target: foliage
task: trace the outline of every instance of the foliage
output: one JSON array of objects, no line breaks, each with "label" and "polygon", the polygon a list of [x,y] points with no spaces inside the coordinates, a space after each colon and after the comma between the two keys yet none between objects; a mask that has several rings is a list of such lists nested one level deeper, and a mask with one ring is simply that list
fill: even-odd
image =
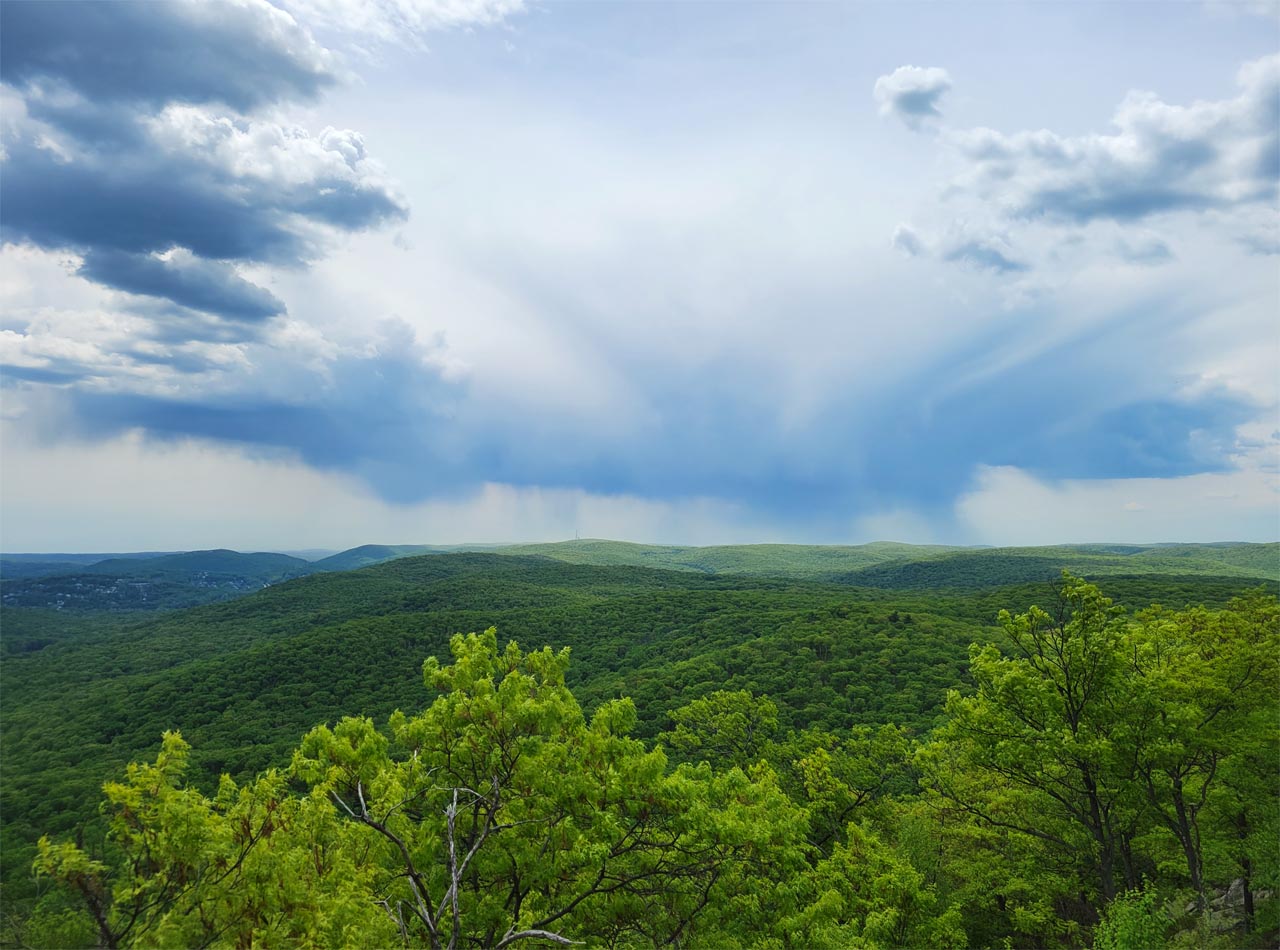
[{"label": "foliage", "polygon": [[[50,946],[341,943],[358,930],[384,941],[497,943],[531,929],[610,945],[761,946],[1081,946],[1123,891],[1145,877],[1162,893],[1200,893],[1222,918],[1221,890],[1240,880],[1248,897],[1235,925],[1260,934],[1276,920],[1277,729],[1279,606],[1268,591],[1241,594],[1241,581],[1149,575],[1109,582],[1115,604],[1085,580],[950,592],[859,588],[812,581],[564,564],[547,558],[461,553],[397,559],[356,573],[315,574],[230,603],[161,615],[78,615],[6,610],[3,647],[3,943]],[[107,785],[104,818],[95,818],[95,787],[169,731],[155,761]],[[555,643],[559,651],[498,650],[496,635],[450,636],[498,621],[519,642]],[[427,664],[430,703],[417,714],[424,673],[419,659],[451,649],[453,665]],[[1197,598],[1209,607],[1131,609],[1158,600],[1183,605]]]},{"label": "foliage", "polygon": [[331,804],[320,795],[300,797],[289,794],[285,775],[272,770],[242,789],[225,776],[212,800],[185,784],[189,746],[175,733],[167,733],[154,765],[130,765],[126,780],[105,785],[110,841],[119,856],[113,868],[72,844],[41,839],[34,869],[79,893],[96,925],[100,946],[188,947],[215,944],[243,946],[293,946],[300,942],[333,945],[390,942],[395,934],[364,896],[373,872],[353,834],[337,821]]},{"label": "foliage", "polygon": [[697,699],[671,714],[676,729],[661,736],[675,749],[691,758],[705,757],[717,763],[747,768],[759,759],[766,743],[778,729],[777,706],[766,697],[757,698],[745,690],[732,691],[718,690],[705,697]]},{"label": "foliage", "polygon": [[54,573],[41,572],[38,576],[21,576],[30,572],[21,571],[15,579],[10,571],[0,586],[0,599],[6,607],[47,607],[62,611],[141,610],[176,609],[234,598],[273,584],[310,573],[314,569],[308,561],[286,555],[265,553],[243,554],[227,550],[214,550],[140,558],[116,557]]},{"label": "foliage", "polygon": [[784,872],[801,867],[804,813],[789,803],[767,771],[714,773],[708,767],[667,769],[665,756],[626,736],[636,717],[628,700],[608,703],[587,721],[564,683],[568,652],[523,653],[513,642],[499,653],[493,629],[480,636],[454,637],[452,667],[428,659],[424,676],[441,694],[422,715],[393,715],[388,738],[365,719],[350,718],[309,733],[294,756],[291,774],[310,787],[302,796],[289,793],[285,775],[272,770],[242,789],[226,777],[212,801],[184,785],[189,746],[170,732],[154,765],[130,766],[126,782],[106,785],[111,842],[121,855],[113,868],[74,845],[41,839],[35,868],[80,894],[105,945],[190,946],[388,945],[400,941],[437,947],[504,946],[529,939],[566,943],[583,936],[606,942],[670,943],[694,940],[707,917],[720,938],[770,924],[760,903],[768,896],[765,868]]},{"label": "foliage", "polygon": [[1149,889],[1130,890],[1121,895],[1108,906],[1094,931],[1093,947],[1097,950],[1158,950],[1166,945],[1166,940],[1173,921],[1164,909],[1156,892]]},{"label": "foliage", "polygon": [[924,875],[883,845],[875,835],[855,824],[849,827],[845,842],[837,845],[832,855],[817,864],[813,877],[824,893],[806,914],[815,946],[843,946],[964,948],[967,942],[958,913],[952,909],[941,912],[935,889],[925,883]]}]

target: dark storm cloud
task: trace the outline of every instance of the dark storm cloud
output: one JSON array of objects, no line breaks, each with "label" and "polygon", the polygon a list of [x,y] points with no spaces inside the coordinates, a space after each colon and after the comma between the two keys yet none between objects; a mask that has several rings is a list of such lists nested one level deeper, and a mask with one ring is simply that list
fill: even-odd
[{"label": "dark storm cloud", "polygon": [[110,250],[95,250],[86,254],[78,274],[103,285],[134,294],[166,298],[180,305],[235,320],[257,321],[284,312],[284,304],[270,292],[239,277],[232,268],[219,262],[192,258],[185,260],[165,260],[146,254],[132,254]]},{"label": "dark storm cloud", "polygon": [[155,438],[197,438],[290,452],[312,467],[346,473],[362,480],[386,501],[408,504],[490,482],[667,499],[714,497],[800,522],[809,517],[851,516],[901,505],[938,512],[949,508],[979,466],[1013,466],[1045,479],[1160,478],[1231,469],[1236,426],[1255,416],[1258,408],[1222,391],[1178,399],[1160,394],[1159,368],[1134,366],[1123,358],[1151,328],[1130,319],[1126,331],[1080,337],[984,374],[983,366],[999,362],[1013,326],[921,368],[870,399],[838,387],[823,410],[801,425],[784,418],[766,381],[745,379],[740,366],[700,366],[696,372],[646,365],[626,368],[647,379],[645,426],[620,430],[516,404],[485,405],[414,354],[411,337],[384,339],[373,356],[342,355],[290,390],[307,393],[295,401],[264,385],[179,397],[73,390],[67,393],[83,435],[101,437],[141,427]]},{"label": "dark storm cloud", "polygon": [[1225,390],[1173,396],[1159,365],[1135,366],[1127,357],[1170,320],[1181,319],[1177,302],[1168,300],[1149,313],[1118,314],[1111,325],[1013,359],[1003,354],[1022,350],[1039,322],[1024,315],[960,350],[948,352],[869,399],[837,389],[826,409],[803,428],[784,422],[765,389],[731,391],[716,377],[670,379],[659,407],[666,427],[653,441],[638,440],[614,467],[599,470],[598,491],[657,493],[662,497],[715,495],[798,516],[806,510],[857,512],[887,507],[948,508],[978,466],[1013,466],[1045,479],[1165,478],[1232,469],[1237,451],[1236,427],[1258,416],[1259,405]]},{"label": "dark storm cloud", "polygon": [[419,361],[409,340],[383,342],[390,352],[366,357],[344,356],[327,366],[325,378],[309,377],[304,398],[294,400],[243,388],[227,393],[163,396],[132,392],[94,392],[82,389],[68,392],[70,413],[85,438],[103,438],[139,427],[157,439],[197,438],[290,452],[314,468],[344,472],[362,479],[387,501],[409,502],[473,485],[480,475],[473,466],[480,453],[464,441],[452,413],[462,389]]},{"label": "dark storm cloud", "polygon": [[[104,286],[159,298],[234,320],[261,320],[284,311],[283,302],[235,274],[236,261],[303,267],[323,254],[327,233],[356,231],[406,216],[406,208],[368,156],[358,133],[327,129],[317,136],[252,114],[265,105],[311,100],[333,81],[327,54],[288,15],[263,2],[227,3],[3,3],[1,77],[22,97],[23,114],[9,116],[0,187],[4,241],[80,253],[86,258],[79,274]],[[149,255],[180,251],[168,264]]]},{"label": "dark storm cloud", "polygon": [[285,14],[264,3],[138,2],[134,0],[47,2],[43,0],[8,0],[0,6],[0,79],[19,88],[47,81],[62,84],[94,102],[139,102],[156,109],[170,102],[199,103],[220,102],[242,113],[282,100],[311,99],[334,81],[325,51]]},{"label": "dark storm cloud", "polygon": [[[296,161],[314,163],[313,173],[302,182],[283,184],[268,177],[239,174],[228,160],[197,151],[156,151],[149,147],[108,157],[89,155],[68,162],[32,141],[11,142],[0,179],[0,204],[4,209],[4,240],[29,241],[45,248],[104,249],[141,253],[184,247],[203,258],[298,265],[320,253],[316,234],[299,226],[298,220],[353,231],[405,216],[405,208],[387,187],[364,176],[361,158],[351,163],[321,140],[285,140],[298,153]],[[244,135],[235,129],[216,129],[225,139]]]}]

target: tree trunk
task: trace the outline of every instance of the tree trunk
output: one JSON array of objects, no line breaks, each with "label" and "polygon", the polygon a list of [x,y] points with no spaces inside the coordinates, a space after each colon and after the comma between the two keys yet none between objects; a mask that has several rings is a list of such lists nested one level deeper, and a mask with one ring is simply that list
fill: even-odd
[{"label": "tree trunk", "polygon": [[1111,903],[1116,896],[1116,889],[1114,875],[1114,858],[1110,844],[1100,844],[1099,863],[1099,869],[1101,891],[1104,905]]},{"label": "tree trunk", "polygon": [[1251,874],[1252,868],[1251,861],[1246,857],[1240,861],[1244,873],[1242,878],[1243,888],[1243,906],[1245,918],[1246,933],[1252,933],[1254,928],[1255,920],[1254,895],[1251,886]]},{"label": "tree trunk", "polygon": [[1115,842],[1104,818],[1097,787],[1087,767],[1082,769],[1084,784],[1087,792],[1090,810],[1090,830],[1098,846],[1098,868],[1103,904],[1108,904],[1117,896],[1114,876]]},{"label": "tree trunk", "polygon": [[1208,905],[1203,881],[1199,850],[1187,811],[1180,779],[1175,779],[1172,788],[1172,797],[1175,808],[1176,820],[1175,832],[1183,848],[1192,886],[1197,896],[1197,910],[1202,914]]},{"label": "tree trunk", "polygon": [[1123,832],[1120,836],[1120,852],[1122,863],[1122,867],[1126,889],[1131,890],[1138,887],[1138,879],[1133,858],[1131,835]]}]

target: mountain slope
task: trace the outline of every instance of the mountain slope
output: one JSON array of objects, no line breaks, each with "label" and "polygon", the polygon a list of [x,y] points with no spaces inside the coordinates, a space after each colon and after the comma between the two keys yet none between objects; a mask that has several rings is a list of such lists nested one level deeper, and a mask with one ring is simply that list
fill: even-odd
[{"label": "mountain slope", "polygon": [[314,570],[333,571],[342,571],[358,569],[402,557],[436,553],[446,549],[428,545],[389,545],[367,544],[343,551],[311,563]]},{"label": "mountain slope", "polygon": [[544,556],[571,563],[605,565],[627,565],[676,570],[757,575],[822,576],[892,561],[962,549],[884,542],[853,546],[766,544],[695,547],[647,545],[595,539],[584,539],[564,542],[501,546],[495,553]]},{"label": "mountain slope", "polygon": [[[93,818],[99,787],[128,761],[148,756],[162,731],[177,728],[193,743],[198,779],[207,791],[222,770],[241,776],[284,762],[304,729],[358,713],[381,721],[396,708],[417,708],[430,700],[421,680],[424,657],[446,655],[451,634],[498,626],[500,641],[573,650],[569,684],[588,709],[619,695],[633,696],[642,715],[635,733],[651,739],[670,726],[671,711],[716,689],[742,689],[774,699],[784,728],[841,728],[892,721],[920,732],[931,726],[949,689],[965,684],[969,642],[988,639],[997,610],[1053,603],[1054,583],[964,590],[879,589],[788,578],[565,563],[549,557],[488,553],[458,553],[399,558],[359,571],[317,573],[267,587],[229,602],[153,614],[70,614],[48,610],[4,609],[0,733],[0,855],[7,880],[29,874],[31,845],[40,832],[63,832]],[[1109,582],[1106,591],[1128,605],[1220,603],[1253,584],[1252,579],[1151,575]],[[235,563],[217,551],[204,565]]]},{"label": "mountain slope", "polygon": [[849,585],[895,589],[977,588],[1053,580],[1064,570],[1093,579],[1145,575],[1238,577],[1273,581],[1280,578],[1280,544],[1240,544],[1225,545],[1139,546],[1099,546],[1095,545],[965,550],[871,566],[829,578]]},{"label": "mountain slope", "polygon": [[10,580],[0,583],[0,600],[5,606],[46,607],[62,610],[130,610],[186,607],[236,597],[275,583],[310,573],[313,565],[299,558],[273,553],[242,554],[222,549],[142,558],[114,558],[78,568],[74,573]]}]

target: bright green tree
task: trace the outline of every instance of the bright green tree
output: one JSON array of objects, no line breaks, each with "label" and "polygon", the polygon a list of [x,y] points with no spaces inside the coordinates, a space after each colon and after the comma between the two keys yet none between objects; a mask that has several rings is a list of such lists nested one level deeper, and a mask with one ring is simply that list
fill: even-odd
[{"label": "bright green tree", "polygon": [[829,854],[834,845],[843,838],[850,821],[884,817],[878,806],[895,794],[903,794],[914,790],[914,778],[909,765],[911,743],[905,731],[893,724],[878,727],[855,726],[842,733],[813,729],[791,734],[786,741],[774,745],[767,751],[788,780],[783,784],[794,799],[809,810],[812,843],[824,854]]},{"label": "bright green tree", "polygon": [[661,737],[685,758],[708,761],[714,766],[737,766],[745,769],[760,759],[767,744],[779,727],[777,705],[765,696],[756,697],[746,690],[730,691],[720,690],[698,699],[671,713],[675,728]]},{"label": "bright green tree", "polygon": [[1113,741],[1117,726],[1118,695],[1125,675],[1122,650],[1127,624],[1124,613],[1090,583],[1065,574],[1060,603],[1053,615],[1037,607],[1016,617],[1002,610],[999,620],[1006,636],[1005,645],[973,646],[970,669],[977,688],[970,696],[951,691],[946,706],[949,720],[937,735],[937,744],[919,758],[933,792],[970,812],[978,821],[1028,834],[1069,860],[1081,861],[1105,903],[1116,895],[1118,873],[1128,885],[1136,884],[1131,847],[1141,808],[1131,779]]},{"label": "bright green tree", "polygon": [[191,947],[211,944],[286,948],[302,942],[340,945],[392,939],[395,933],[366,897],[375,868],[365,861],[350,832],[338,822],[332,805],[321,797],[290,795],[285,775],[271,771],[243,788],[224,777],[213,800],[186,784],[189,746],[175,733],[167,733],[154,764],[129,765],[126,780],[105,785],[110,845],[119,858],[112,866],[74,845],[41,839],[35,870],[67,885],[81,897],[96,926],[100,946]]},{"label": "bright green tree", "polygon": [[605,703],[588,722],[564,682],[568,651],[523,653],[513,642],[500,652],[494,630],[452,639],[453,666],[427,661],[424,677],[439,695],[423,714],[393,716],[388,739],[367,720],[353,719],[311,731],[295,757],[293,770],[379,840],[388,874],[375,893],[407,940],[441,948],[475,944],[501,948],[528,937],[564,943],[590,936],[610,942],[668,943],[689,941],[711,917],[707,908],[738,908],[721,919],[736,926],[771,914],[757,899],[761,883],[751,883],[767,865],[780,873],[799,863],[805,820],[766,771],[750,778],[737,768],[721,773],[686,766],[669,773],[663,753],[627,736],[637,717],[629,699]]},{"label": "bright green tree", "polygon": [[964,948],[968,943],[958,912],[942,906],[935,889],[922,874],[871,831],[853,822],[830,856],[821,860],[808,876],[810,901],[798,912],[783,923],[789,941],[795,946],[888,948],[895,947]]},{"label": "bright green tree", "polygon": [[1216,803],[1230,811],[1229,822],[1248,822],[1246,803],[1268,800],[1266,794],[1217,795],[1224,782],[1244,782],[1249,764],[1270,756],[1270,778],[1274,789],[1276,736],[1280,713],[1277,679],[1280,657],[1280,607],[1273,598],[1259,596],[1237,600],[1225,611],[1211,611],[1200,608],[1177,612],[1153,608],[1139,615],[1124,650],[1127,672],[1122,742],[1123,753],[1131,759],[1153,815],[1176,842],[1185,862],[1187,878],[1202,909],[1206,904],[1204,813]]},{"label": "bright green tree", "polygon": [[[356,946],[505,947],[519,942],[714,945],[763,940],[799,900],[788,883],[804,869],[805,813],[786,798],[768,765],[715,772],[706,764],[669,769],[663,753],[627,736],[637,717],[629,699],[604,703],[588,721],[564,683],[568,651],[523,653],[513,642],[500,652],[494,630],[453,639],[454,665],[426,661],[425,680],[439,694],[423,713],[393,715],[387,736],[359,717],[316,728],[304,738],[288,774],[272,772],[241,788],[225,777],[212,800],[186,784],[187,744],[168,733],[155,764],[130,766],[126,782],[106,785],[112,861],[93,857],[74,845],[42,840],[36,870],[65,884],[84,900],[103,946]],[[300,779],[309,789],[301,795],[289,789]]]}]

